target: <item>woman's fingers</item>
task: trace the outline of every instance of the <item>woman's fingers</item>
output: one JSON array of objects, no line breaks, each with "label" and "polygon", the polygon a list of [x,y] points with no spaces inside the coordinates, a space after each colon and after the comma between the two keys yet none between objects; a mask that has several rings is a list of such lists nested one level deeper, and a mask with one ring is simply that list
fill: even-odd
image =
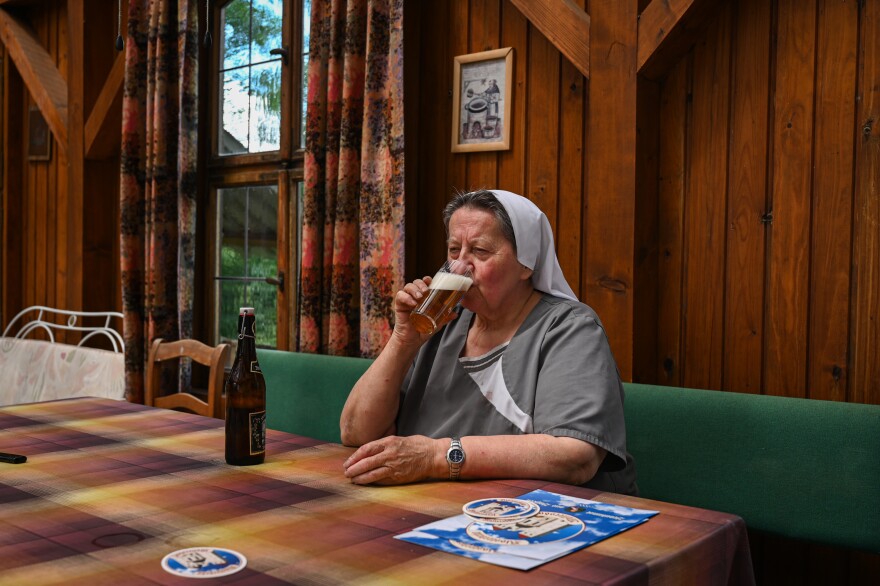
[{"label": "woman's fingers", "polygon": [[343,465],[345,476],[357,484],[399,484],[423,480],[430,475],[430,439],[421,436],[405,437],[392,436],[371,442],[358,449]]}]

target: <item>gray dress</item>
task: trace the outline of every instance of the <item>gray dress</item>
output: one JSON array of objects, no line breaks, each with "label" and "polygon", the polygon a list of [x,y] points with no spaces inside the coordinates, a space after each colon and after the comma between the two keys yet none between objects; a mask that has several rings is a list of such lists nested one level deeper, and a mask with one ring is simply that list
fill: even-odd
[{"label": "gray dress", "polygon": [[[544,294],[509,343],[472,362],[459,360],[474,313],[466,310],[421,348],[403,383],[397,429],[399,436],[424,435],[433,438],[476,435],[516,435],[524,433],[540,433],[579,439],[608,450],[606,458],[587,487],[627,494],[637,494],[634,463],[626,450],[623,387],[603,328],[594,310],[581,303]],[[496,364],[497,376],[487,375],[481,379],[472,372]]]}]

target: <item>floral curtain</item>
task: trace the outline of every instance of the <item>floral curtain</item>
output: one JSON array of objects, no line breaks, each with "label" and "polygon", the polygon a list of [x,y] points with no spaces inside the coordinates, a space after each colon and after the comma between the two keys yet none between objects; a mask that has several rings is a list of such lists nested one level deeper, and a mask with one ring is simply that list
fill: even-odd
[{"label": "floral curtain", "polygon": [[[198,5],[196,0],[129,0],[124,89],[121,164],[121,265],[123,296],[126,385],[126,398],[134,402],[143,402],[145,360],[153,338],[179,339],[192,337],[192,310],[193,306],[196,169],[197,141]],[[181,386],[188,387],[189,368],[180,368]]]},{"label": "floral curtain", "polygon": [[370,357],[377,355],[389,337],[393,326],[392,297],[403,284],[404,226],[403,45],[403,0],[312,0],[306,143],[299,351]]}]

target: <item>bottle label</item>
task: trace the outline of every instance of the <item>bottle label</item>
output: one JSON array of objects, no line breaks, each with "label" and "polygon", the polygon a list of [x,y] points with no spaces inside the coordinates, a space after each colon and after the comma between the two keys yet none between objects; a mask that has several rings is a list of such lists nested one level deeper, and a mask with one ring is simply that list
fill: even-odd
[{"label": "bottle label", "polygon": [[250,372],[255,373],[261,373],[261,369],[259,363],[255,360],[250,362]]},{"label": "bottle label", "polygon": [[257,455],[265,452],[266,436],[266,411],[253,412],[249,414],[250,426],[250,455]]}]

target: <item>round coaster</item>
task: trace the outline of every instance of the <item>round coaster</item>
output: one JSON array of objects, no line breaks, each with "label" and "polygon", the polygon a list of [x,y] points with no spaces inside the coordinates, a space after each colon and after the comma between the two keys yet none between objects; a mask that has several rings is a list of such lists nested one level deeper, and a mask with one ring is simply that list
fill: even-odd
[{"label": "round coaster", "polygon": [[462,509],[466,515],[476,520],[485,520],[489,521],[496,520],[519,519],[533,516],[539,512],[540,508],[535,502],[522,499],[495,497],[472,501],[464,505]]},{"label": "round coaster", "polygon": [[466,529],[466,535],[484,543],[496,545],[523,545],[547,543],[569,539],[576,536],[585,530],[585,525],[581,520],[573,516],[562,513],[552,512],[542,512],[531,517],[498,521],[487,520],[473,521]]},{"label": "round coaster", "polygon": [[191,578],[213,578],[233,574],[243,569],[247,563],[245,556],[235,551],[223,548],[201,547],[193,547],[172,552],[163,558],[161,564],[164,570],[174,575]]}]

